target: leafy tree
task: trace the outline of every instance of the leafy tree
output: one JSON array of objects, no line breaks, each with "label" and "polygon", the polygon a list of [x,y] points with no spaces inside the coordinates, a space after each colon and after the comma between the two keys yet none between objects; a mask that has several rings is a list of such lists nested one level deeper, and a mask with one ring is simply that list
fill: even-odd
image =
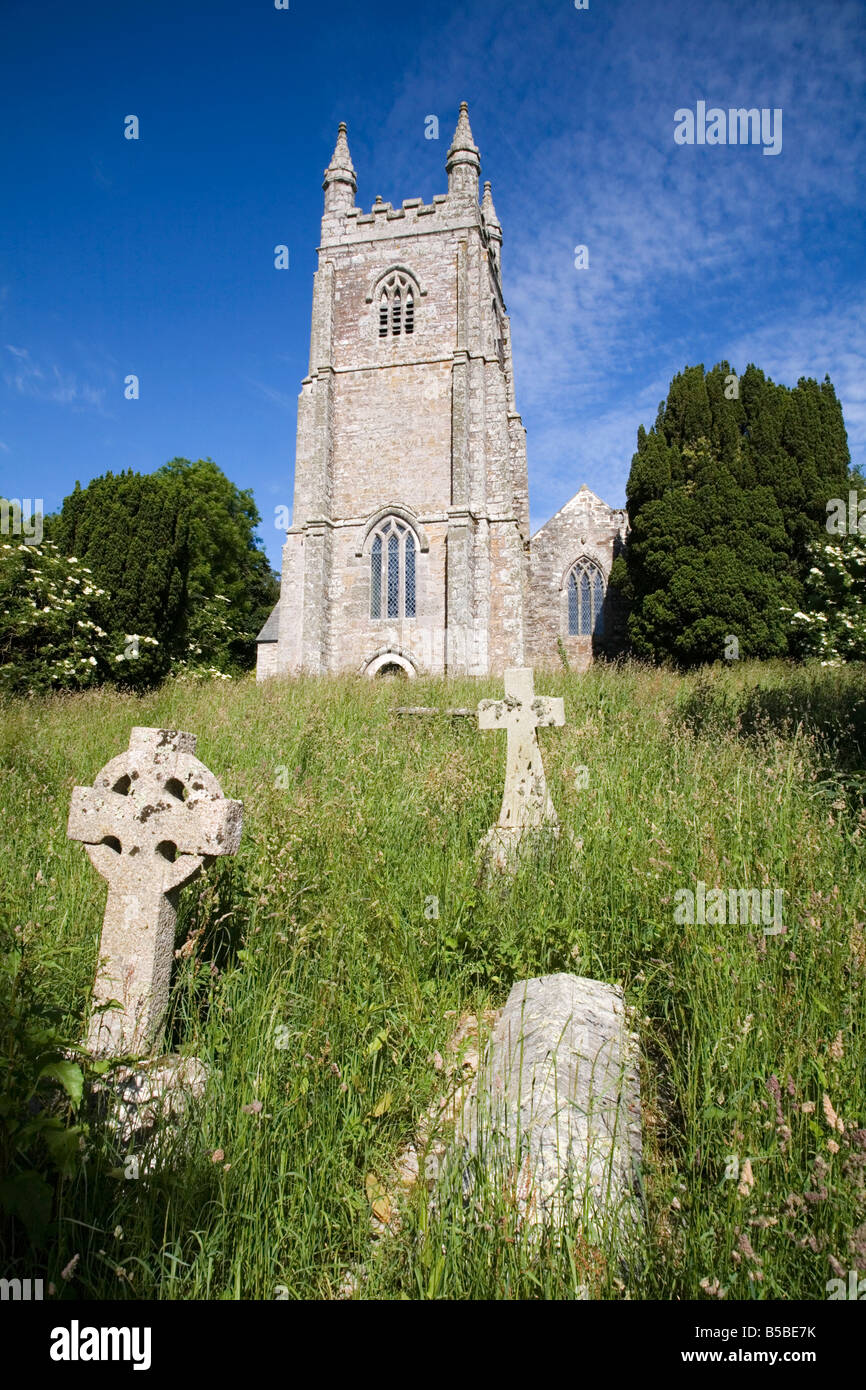
[{"label": "leafy tree", "polygon": [[692,664],[725,656],[729,637],[736,637],[741,658],[785,654],[789,644],[789,624],[783,609],[799,605],[812,546],[822,533],[826,501],[848,478],[849,455],[841,410],[828,377],[821,385],[802,378],[794,389],[776,385],[751,364],[738,381],[725,361],[706,373],[702,365],[688,367],[674,378],[649,433],[641,426],[626,492],[631,529],[627,553],[614,562],[610,580],[630,605],[628,632],[637,654]]},{"label": "leafy tree", "polygon": [[53,530],[60,545],[92,566],[99,583],[111,595],[107,627],[122,656],[115,662],[115,679],[132,686],[147,685],[171,671],[234,673],[250,668],[255,658],[255,636],[278,597],[278,585],[254,531],[260,520],[251,491],[237,488],[210,459],[192,462],[178,457],[151,475],[109,473],[67,496]]},{"label": "leafy tree", "polygon": [[211,459],[191,462],[177,457],[155,475],[178,483],[188,509],[187,627],[188,631],[187,654],[226,671],[249,669],[255,662],[255,637],[279,597],[279,586],[254,530],[261,522],[251,489],[239,489]]},{"label": "leafy tree", "polygon": [[129,471],[116,475],[110,472],[92,481],[84,490],[77,483],[72,494],[65,499],[56,528],[58,544],[92,568],[96,581],[108,594],[105,625],[120,659],[116,662],[116,678],[124,684],[139,688],[167,674],[172,656],[183,646],[187,620],[187,574],[189,566],[188,511],[176,482],[158,475],[145,476]]}]

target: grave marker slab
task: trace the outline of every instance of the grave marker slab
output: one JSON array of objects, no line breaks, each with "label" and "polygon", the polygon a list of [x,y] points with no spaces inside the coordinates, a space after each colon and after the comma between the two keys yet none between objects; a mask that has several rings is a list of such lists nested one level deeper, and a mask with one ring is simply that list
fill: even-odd
[{"label": "grave marker slab", "polygon": [[637,1038],[629,1029],[621,990],[616,986],[569,974],[556,974],[515,983],[496,1025],[473,1089],[466,1101],[460,1123],[460,1161],[469,1175],[469,1155],[479,1156],[495,1182],[513,1195],[523,1220],[532,1226],[549,1219],[560,1224],[570,1207],[597,1235],[611,1237],[623,1251],[632,1240],[642,1212],[637,1195],[637,1175],[641,1159],[640,1101]]}]

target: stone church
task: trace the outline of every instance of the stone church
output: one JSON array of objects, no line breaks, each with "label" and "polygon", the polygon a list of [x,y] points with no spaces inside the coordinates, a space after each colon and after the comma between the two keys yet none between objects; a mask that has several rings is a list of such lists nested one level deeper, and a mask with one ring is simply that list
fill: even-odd
[{"label": "stone church", "polygon": [[526,433],[516,406],[510,330],[501,280],[502,233],[488,182],[479,201],[480,159],[463,102],[447,161],[448,190],[428,203],[410,197],[398,209],[378,198],[369,213],[355,206],[356,178],[343,123],[324,180],[324,212],[314,285],[309,369],[299,396],[293,514],[284,545],[280,599],[258,637],[257,677],[298,673],[498,674],[513,666],[560,666],[564,651],[572,668],[583,669],[597,652],[619,646],[619,624],[608,585],[611,563],[625,542],[628,518],[584,487],[530,539]]}]

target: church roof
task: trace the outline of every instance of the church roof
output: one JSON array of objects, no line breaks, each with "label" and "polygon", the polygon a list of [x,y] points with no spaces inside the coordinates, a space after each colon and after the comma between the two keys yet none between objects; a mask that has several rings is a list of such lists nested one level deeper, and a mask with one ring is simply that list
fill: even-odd
[{"label": "church roof", "polygon": [[564,504],[560,511],[569,511],[576,510],[580,507],[596,502],[612,510],[604,500],[596,494],[584,483],[575,495]]},{"label": "church roof", "polygon": [[540,534],[558,518],[579,511],[593,511],[597,508],[601,508],[606,514],[612,514],[622,509],[613,508],[587,486],[583,484],[575,495],[570,499],[533,534],[537,536]]},{"label": "church roof", "polygon": [[278,641],[279,635],[279,601],[274,607],[259,633],[256,640],[258,642],[274,642]]}]

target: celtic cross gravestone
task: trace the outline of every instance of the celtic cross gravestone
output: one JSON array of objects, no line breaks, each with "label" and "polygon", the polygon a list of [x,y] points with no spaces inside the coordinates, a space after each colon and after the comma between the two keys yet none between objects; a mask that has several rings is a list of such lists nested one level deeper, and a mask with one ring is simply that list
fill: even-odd
[{"label": "celtic cross gravestone", "polygon": [[[240,843],[243,803],[226,799],[215,776],[195,756],[196,736],[180,731],[134,727],[127,751],[105,764],[90,787],[74,787],[66,834],[84,844],[93,865],[109,884],[93,998],[95,1005],[87,1041],[91,1050],[99,1055],[146,1054],[158,1040],[168,998],[179,890],[217,856],[235,854]],[[105,1007],[115,1000],[121,1008]]]}]

